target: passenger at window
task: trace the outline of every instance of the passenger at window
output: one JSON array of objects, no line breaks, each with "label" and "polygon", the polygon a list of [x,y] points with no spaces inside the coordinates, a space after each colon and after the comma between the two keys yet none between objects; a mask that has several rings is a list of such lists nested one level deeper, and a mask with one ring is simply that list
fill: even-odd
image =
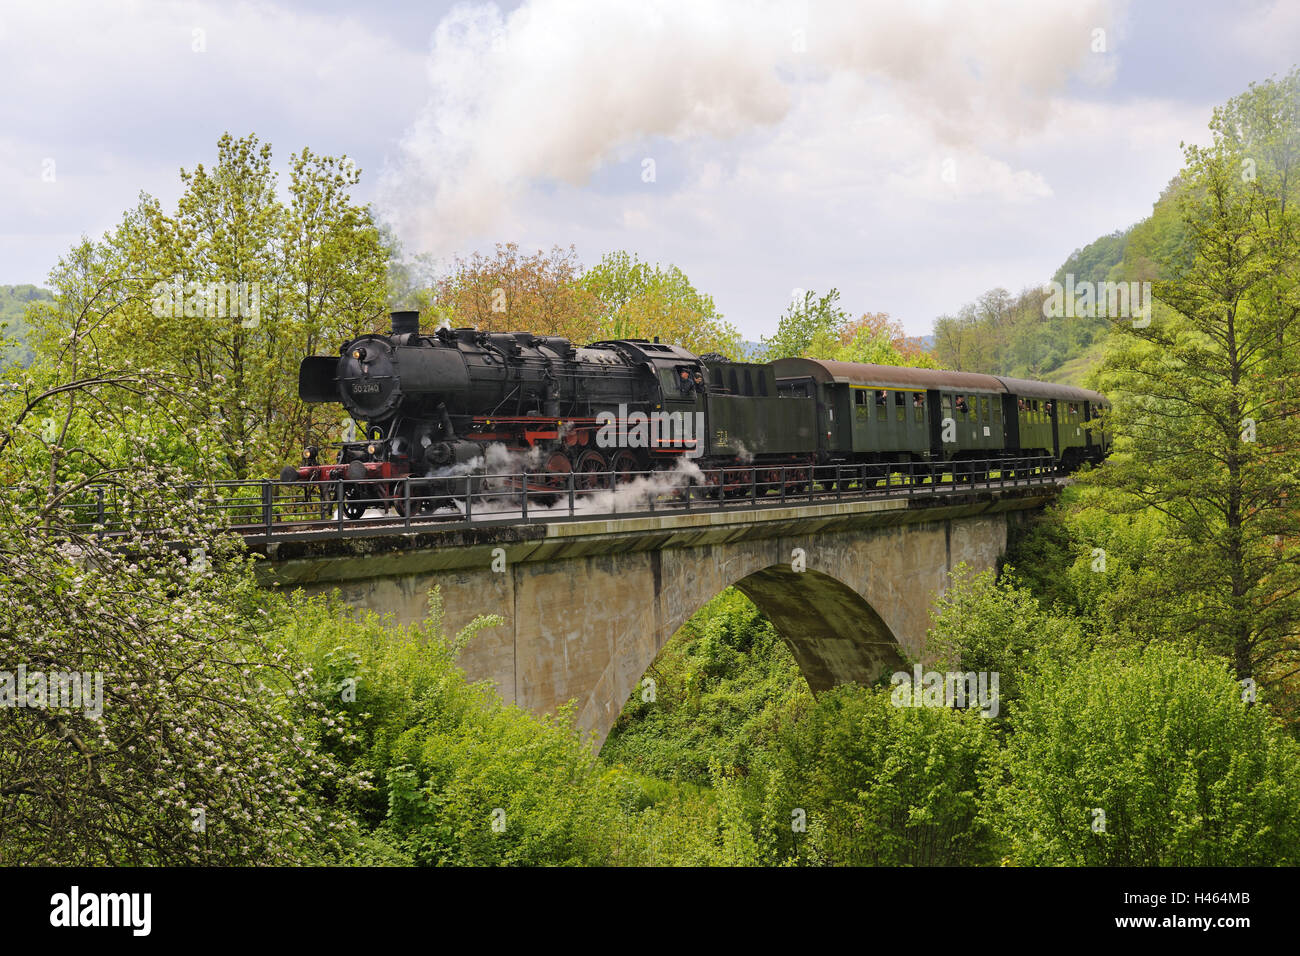
[{"label": "passenger at window", "polygon": [[964,415],[968,410],[964,395],[958,395],[955,402],[956,410]]}]

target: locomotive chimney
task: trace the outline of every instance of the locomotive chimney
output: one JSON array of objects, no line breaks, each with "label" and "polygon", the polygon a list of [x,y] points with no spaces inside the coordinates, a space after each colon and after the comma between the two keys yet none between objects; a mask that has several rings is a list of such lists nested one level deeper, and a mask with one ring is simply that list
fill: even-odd
[{"label": "locomotive chimney", "polygon": [[419,311],[393,311],[391,315],[392,328],[390,333],[394,336],[411,334],[418,335],[419,331]]}]

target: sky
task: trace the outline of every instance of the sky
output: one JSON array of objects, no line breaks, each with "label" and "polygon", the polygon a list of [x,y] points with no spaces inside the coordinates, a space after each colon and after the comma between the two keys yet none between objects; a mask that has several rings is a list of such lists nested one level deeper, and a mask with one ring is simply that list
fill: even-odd
[{"label": "sky", "polygon": [[792,296],[836,287],[848,312],[888,312],[914,335],[994,286],[1014,291],[1047,281],[1074,248],[1142,219],[1182,163],[1181,143],[1206,143],[1211,110],[1248,86],[1300,64],[1300,1],[1100,0],[975,2],[826,0],[525,0],[519,3],[172,2],[168,0],[0,0],[0,284],[43,283],[56,261],[82,235],[98,238],[147,192],[170,206],[181,192],[179,170],[213,162],[221,133],[254,134],[274,147],[278,169],[300,148],[354,158],[363,174],[355,195],[395,228],[407,253],[429,253],[440,263],[508,241],[530,250],[573,245],[585,265],[618,248],[682,269],[749,340],[771,334]]}]

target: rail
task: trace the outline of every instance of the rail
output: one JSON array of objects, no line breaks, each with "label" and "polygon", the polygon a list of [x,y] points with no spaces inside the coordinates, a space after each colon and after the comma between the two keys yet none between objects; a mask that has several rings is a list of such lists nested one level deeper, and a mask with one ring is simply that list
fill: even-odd
[{"label": "rail", "polygon": [[[255,541],[469,527],[644,516],[668,513],[716,512],[783,507],[801,503],[884,498],[930,498],[1057,483],[1066,473],[1054,458],[964,460],[940,465],[900,462],[815,467],[755,465],[740,468],[634,472],[479,474],[313,482],[266,480],[217,482],[180,488],[178,501],[194,513]],[[121,496],[114,486],[93,486],[61,506],[69,525],[79,533],[107,537],[165,527],[164,509]]]}]

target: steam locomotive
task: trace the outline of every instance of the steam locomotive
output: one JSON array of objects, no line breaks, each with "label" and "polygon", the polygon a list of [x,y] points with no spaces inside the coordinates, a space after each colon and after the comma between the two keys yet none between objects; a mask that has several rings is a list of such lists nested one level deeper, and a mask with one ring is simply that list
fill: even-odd
[{"label": "steam locomotive", "polygon": [[[1108,404],[1100,393],[1068,386],[979,374],[790,358],[768,363],[734,362],[720,355],[698,355],[659,340],[627,339],[576,346],[565,337],[441,328],[429,335],[421,331],[418,312],[393,312],[391,333],[365,335],[342,345],[339,356],[309,356],[300,365],[299,394],[305,402],[340,403],[362,430],[360,440],[343,442],[337,462],[323,463],[318,448],[308,447],[302,464],[283,468],[281,480],[296,482],[352,481],[346,513],[356,518],[373,505],[430,510],[468,487],[459,477],[498,469],[520,474],[531,492],[598,488],[640,473],[686,467],[709,494],[748,490],[753,468],[762,467],[796,492],[816,481],[832,488],[847,464],[876,481],[900,470],[913,479],[949,473],[969,481],[992,467],[1011,470],[1048,457],[1067,470],[1103,458],[1110,447],[1103,416]],[[411,479],[400,497],[394,490],[399,479]]]}]

